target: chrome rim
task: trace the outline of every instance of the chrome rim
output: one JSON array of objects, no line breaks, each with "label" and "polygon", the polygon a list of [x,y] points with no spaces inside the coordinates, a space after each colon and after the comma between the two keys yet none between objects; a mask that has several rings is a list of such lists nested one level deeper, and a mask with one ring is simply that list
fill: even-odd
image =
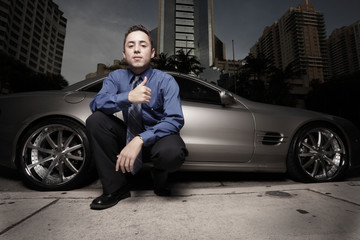
[{"label": "chrome rim", "polygon": [[24,146],[22,154],[26,174],[32,179],[45,185],[53,186],[56,185],[62,185],[74,178],[81,170],[85,162],[85,150],[82,137],[77,132],[70,128],[60,124],[55,124],[41,127],[29,137]]},{"label": "chrome rim", "polygon": [[337,176],[341,170],[344,165],[346,156],[346,152],[344,144],[339,135],[329,129],[323,128],[317,128],[315,129],[309,130],[301,140],[298,153],[298,157],[301,166],[305,173],[314,178],[321,181],[324,180],[329,180]]}]

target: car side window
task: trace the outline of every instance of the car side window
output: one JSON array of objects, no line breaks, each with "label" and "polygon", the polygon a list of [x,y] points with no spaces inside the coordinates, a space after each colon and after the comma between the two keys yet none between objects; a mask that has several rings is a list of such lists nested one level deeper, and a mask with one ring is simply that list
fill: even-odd
[{"label": "car side window", "polygon": [[203,85],[195,81],[193,81],[189,79],[176,76],[174,76],[179,86],[180,90],[180,96],[181,100],[184,100],[188,101],[205,103],[221,105],[221,101],[219,92],[205,85]]}]

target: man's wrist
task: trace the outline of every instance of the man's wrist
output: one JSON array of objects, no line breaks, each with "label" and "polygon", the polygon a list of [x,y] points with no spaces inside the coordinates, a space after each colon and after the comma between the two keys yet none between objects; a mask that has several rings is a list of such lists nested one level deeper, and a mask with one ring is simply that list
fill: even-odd
[{"label": "man's wrist", "polygon": [[133,103],[132,94],[131,96],[132,92],[132,89],[128,94],[128,101],[131,103]]}]

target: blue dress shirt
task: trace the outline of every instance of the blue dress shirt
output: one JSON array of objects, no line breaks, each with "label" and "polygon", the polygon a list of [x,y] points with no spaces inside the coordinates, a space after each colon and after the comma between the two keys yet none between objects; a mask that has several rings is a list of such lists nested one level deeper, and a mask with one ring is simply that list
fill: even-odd
[{"label": "blue dress shirt", "polygon": [[[142,113],[143,119],[144,131],[138,135],[142,137],[145,146],[149,146],[153,144],[159,139],[171,134],[178,133],[184,124],[184,119],[180,100],[178,84],[172,76],[159,70],[150,68],[141,74],[142,79],[148,78],[146,85],[151,89],[151,99],[149,103],[142,103]],[[122,111],[125,122],[127,123],[128,115],[128,109],[131,103],[128,99],[128,95],[131,90],[131,81],[135,73],[128,69],[120,69],[110,73],[108,77],[104,80],[102,88],[90,103],[90,107],[92,112],[99,110],[109,115]]]}]

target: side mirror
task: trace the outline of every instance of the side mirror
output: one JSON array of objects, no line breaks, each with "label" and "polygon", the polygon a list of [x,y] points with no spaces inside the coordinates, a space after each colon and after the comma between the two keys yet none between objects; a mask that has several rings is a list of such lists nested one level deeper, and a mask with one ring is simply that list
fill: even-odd
[{"label": "side mirror", "polygon": [[226,91],[222,91],[220,94],[221,101],[222,105],[226,106],[227,105],[231,105],[235,103],[235,101],[233,97],[227,92]]}]

